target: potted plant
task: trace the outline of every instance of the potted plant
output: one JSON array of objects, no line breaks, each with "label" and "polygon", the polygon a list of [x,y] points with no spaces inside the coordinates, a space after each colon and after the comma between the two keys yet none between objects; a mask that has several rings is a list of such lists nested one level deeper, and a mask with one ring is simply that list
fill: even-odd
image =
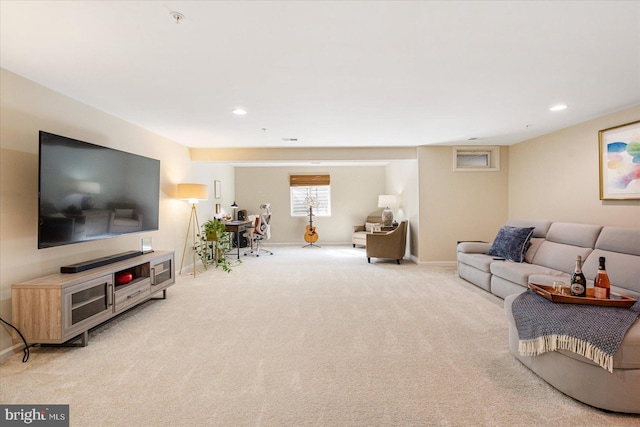
[{"label": "potted plant", "polygon": [[198,241],[195,248],[196,252],[201,259],[204,265],[213,264],[216,268],[221,267],[226,272],[230,272],[233,264],[224,255],[232,249],[232,242],[230,238],[230,233],[226,231],[226,225],[221,221],[215,218],[206,222],[201,225],[201,232],[197,235]]}]

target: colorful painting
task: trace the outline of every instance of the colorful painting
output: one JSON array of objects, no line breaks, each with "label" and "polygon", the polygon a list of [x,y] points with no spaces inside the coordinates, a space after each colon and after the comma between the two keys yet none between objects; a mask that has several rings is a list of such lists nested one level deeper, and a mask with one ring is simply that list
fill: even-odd
[{"label": "colorful painting", "polygon": [[630,123],[599,131],[600,175],[600,200],[640,200],[640,120]]}]

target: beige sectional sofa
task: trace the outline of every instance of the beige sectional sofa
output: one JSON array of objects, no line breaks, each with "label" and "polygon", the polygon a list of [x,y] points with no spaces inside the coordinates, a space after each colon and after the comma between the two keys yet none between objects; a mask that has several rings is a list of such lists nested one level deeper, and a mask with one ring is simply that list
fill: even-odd
[{"label": "beige sectional sofa", "polygon": [[457,263],[459,276],[505,300],[505,308],[509,322],[509,338],[510,352],[524,364],[549,383],[564,393],[592,406],[617,412],[640,413],[640,320],[636,322],[627,332],[620,347],[614,356],[614,368],[612,374],[591,361],[572,352],[561,350],[534,356],[521,356],[518,351],[518,335],[510,306],[518,294],[525,291],[529,282],[551,285],[554,280],[569,281],[574,268],[576,255],[581,255],[583,260],[583,271],[588,282],[592,282],[596,275],[599,257],[605,256],[607,265],[607,271],[612,284],[612,292],[640,299],[640,229],[583,224],[543,221],[513,220],[506,224],[517,227],[535,227],[528,250],[522,263],[500,260],[488,254],[491,243],[463,242],[458,245]]}]

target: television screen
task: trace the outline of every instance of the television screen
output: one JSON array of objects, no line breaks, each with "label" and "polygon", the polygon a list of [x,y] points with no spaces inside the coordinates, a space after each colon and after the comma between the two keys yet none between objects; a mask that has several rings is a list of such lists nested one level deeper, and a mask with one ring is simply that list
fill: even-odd
[{"label": "television screen", "polygon": [[113,237],[126,234],[158,229],[159,213],[160,160],[153,159],[49,133],[40,130],[39,171],[39,218],[38,249]]}]

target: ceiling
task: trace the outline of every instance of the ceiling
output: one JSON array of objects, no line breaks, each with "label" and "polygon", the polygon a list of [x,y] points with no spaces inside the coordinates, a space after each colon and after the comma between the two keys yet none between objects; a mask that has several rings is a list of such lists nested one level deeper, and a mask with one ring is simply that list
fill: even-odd
[{"label": "ceiling", "polygon": [[[0,6],[0,66],[61,93],[189,147],[375,147],[445,144],[509,145],[640,103],[640,2],[412,1],[339,2],[329,1],[1,1]],[[552,112],[548,109],[557,104],[568,104],[567,110]],[[236,107],[246,108],[246,116],[231,114]],[[178,24],[170,12],[179,11],[184,17]]]}]

